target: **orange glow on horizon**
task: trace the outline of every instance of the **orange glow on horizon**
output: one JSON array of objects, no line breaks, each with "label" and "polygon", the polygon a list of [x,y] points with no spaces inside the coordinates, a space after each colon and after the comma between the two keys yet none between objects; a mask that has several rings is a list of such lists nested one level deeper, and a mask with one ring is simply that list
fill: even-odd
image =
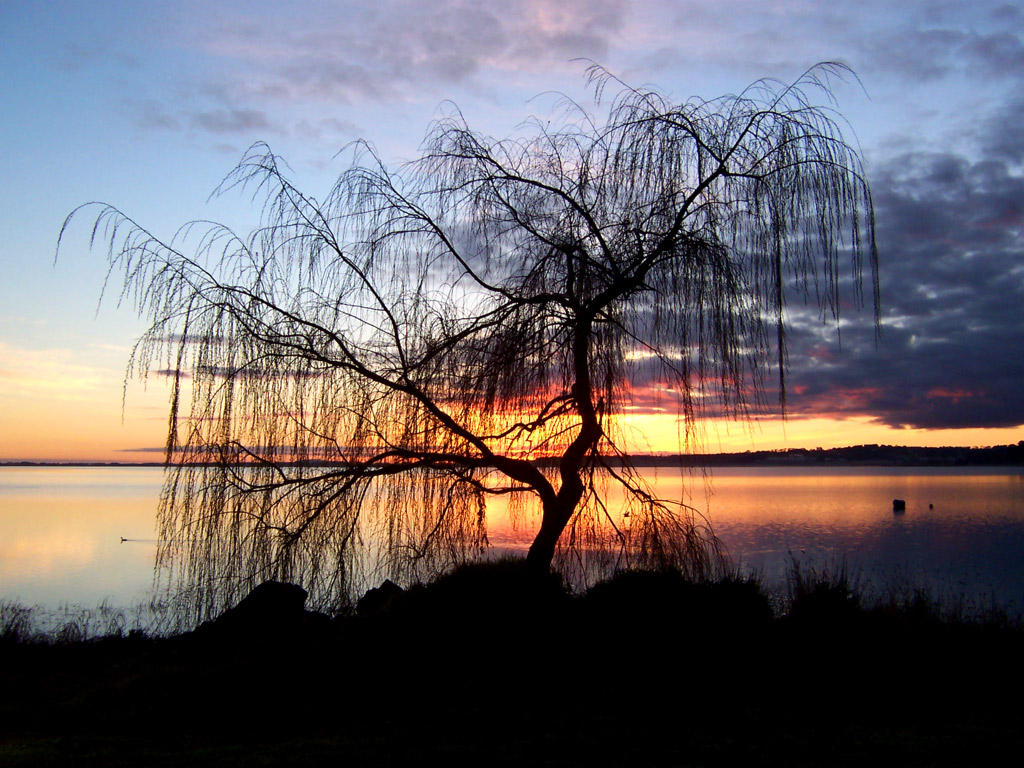
[{"label": "orange glow on horizon", "polygon": [[[948,429],[899,429],[875,422],[867,417],[844,418],[822,416],[811,418],[766,418],[745,422],[733,420],[707,420],[698,425],[689,444],[682,447],[690,452],[725,453],[766,450],[837,448],[869,444],[927,447],[957,446],[972,447],[1013,444],[1024,438],[1024,427]],[[674,415],[661,414],[627,416],[625,432],[630,452],[677,452],[682,426]]]},{"label": "orange glow on horizon", "polygon": [[[169,385],[163,378],[151,377],[147,387],[130,382],[122,411],[123,372],[114,368],[71,364],[50,352],[33,358],[20,351],[0,374],[0,461],[161,463],[167,428]],[[984,446],[1014,444],[1024,438],[1024,428],[936,430],[897,429],[873,422],[869,417],[766,418],[747,423],[734,420],[706,420],[687,437],[674,407],[657,413],[649,407],[639,407],[618,419],[619,432],[629,453],[732,452],[802,448],[832,448],[866,444],[917,446]],[[555,444],[564,442],[560,437],[546,444],[541,440],[516,446],[537,455],[554,455]],[[963,393],[945,391],[932,394],[955,398]]]},{"label": "orange glow on horizon", "polygon": [[[693,435],[688,444],[675,414],[642,414],[623,417],[623,433],[629,453],[674,453],[678,452],[723,453],[800,448],[832,448],[866,444],[918,446],[983,446],[1013,444],[1024,438],[1023,428],[942,430],[894,429],[865,419],[769,419],[746,424],[732,420],[702,423],[703,434]],[[119,397],[105,402],[53,402],[6,411],[0,416],[0,461],[31,461],[54,462],[77,461],[131,463],[162,462],[167,422],[166,393],[147,393],[145,406],[130,395],[122,424]]]},{"label": "orange glow on horizon", "polygon": [[47,387],[25,386],[19,392],[0,387],[0,461],[145,463],[162,461],[169,413],[168,400],[169,389],[164,382],[151,379],[147,387],[130,384],[126,399],[122,402],[122,382],[114,371],[100,386],[81,387],[73,381]]}]

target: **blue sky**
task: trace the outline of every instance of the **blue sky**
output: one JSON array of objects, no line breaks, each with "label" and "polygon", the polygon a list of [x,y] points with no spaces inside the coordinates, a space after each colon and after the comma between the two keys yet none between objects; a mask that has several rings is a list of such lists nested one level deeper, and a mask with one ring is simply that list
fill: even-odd
[{"label": "blue sky", "polygon": [[128,350],[144,325],[111,294],[96,313],[105,273],[103,248],[88,249],[88,217],[75,221],[55,267],[54,251],[62,220],[77,206],[95,199],[111,203],[164,239],[189,219],[216,219],[246,232],[257,220],[247,198],[232,194],[207,202],[208,195],[254,141],[265,141],[287,160],[300,187],[322,196],[345,165],[339,150],[354,139],[369,139],[388,163],[410,158],[446,99],[457,104],[471,127],[496,136],[511,135],[526,116],[546,113],[557,90],[588,104],[582,57],[598,62],[632,85],[651,84],[677,99],[736,92],[762,76],[791,81],[819,60],[840,60],[854,69],[862,82],[835,85],[840,108],[863,152],[876,200],[882,265],[883,340],[875,346],[870,313],[845,315],[841,343],[812,317],[795,312],[789,423],[784,438],[743,432],[749,447],[870,441],[983,443],[1024,439],[1022,298],[1024,290],[1024,12],[1006,3],[912,2],[613,2],[609,1],[407,2],[44,2],[0,2],[0,175],[0,459],[107,457],[160,444],[167,397],[159,381],[130,386],[123,416],[121,387]]}]

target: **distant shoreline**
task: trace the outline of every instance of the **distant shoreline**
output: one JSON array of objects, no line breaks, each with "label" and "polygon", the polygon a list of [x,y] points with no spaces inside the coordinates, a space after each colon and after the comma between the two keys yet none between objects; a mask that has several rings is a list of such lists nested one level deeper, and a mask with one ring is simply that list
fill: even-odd
[{"label": "distant shoreline", "polygon": [[[634,467],[816,467],[869,466],[937,467],[1024,466],[1024,440],[1015,444],[985,447],[910,447],[872,444],[830,449],[796,449],[694,454],[653,454],[631,456],[628,460]],[[0,467],[82,467],[113,468],[126,467],[161,468],[165,466],[163,462],[69,461],[0,461]],[[318,461],[284,462],[281,466],[344,466],[340,462]],[[197,463],[193,466],[217,466],[217,462]],[[610,463],[621,467],[623,460],[611,459]],[[553,462],[557,459],[545,459],[537,463]]]}]

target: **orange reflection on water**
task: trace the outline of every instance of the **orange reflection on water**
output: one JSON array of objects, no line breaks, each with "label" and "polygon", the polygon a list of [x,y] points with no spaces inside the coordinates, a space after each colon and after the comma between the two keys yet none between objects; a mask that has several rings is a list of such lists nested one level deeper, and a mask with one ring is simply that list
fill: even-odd
[{"label": "orange reflection on water", "polygon": [[[674,469],[644,470],[645,479],[666,499],[687,503],[706,516],[729,552],[743,565],[759,570],[769,582],[784,580],[790,552],[824,561],[846,557],[852,566],[876,574],[897,569],[928,583],[968,584],[1024,602],[1024,478],[1019,468],[980,468],[774,467],[715,469],[709,481],[699,472],[680,473]],[[144,599],[153,579],[155,517],[163,475],[160,469],[124,468],[0,468],[0,598],[53,605],[66,601],[95,605],[110,595],[120,606]],[[522,551],[528,548],[541,520],[536,504],[518,505],[503,495],[487,500],[488,539],[494,549]],[[614,522],[621,524],[622,492],[610,483],[606,498]],[[905,499],[906,512],[894,515],[892,499]]]},{"label": "orange reflection on water", "polygon": [[3,584],[2,597],[27,604],[67,602],[94,605],[111,596],[135,595],[141,601],[151,585],[156,544],[154,537],[155,513],[163,476],[160,469],[44,468],[4,468],[0,468],[0,574]]},{"label": "orange reflection on water", "polygon": [[715,470],[708,507],[712,520],[731,523],[755,523],[771,520],[814,523],[830,522],[839,525],[873,524],[892,518],[894,498],[906,500],[906,515],[941,520],[967,515],[993,520],[1002,517],[1019,520],[1022,485],[1020,474],[1012,468],[984,468],[822,467],[773,467],[769,468],[720,468]]},{"label": "orange reflection on water", "polygon": [[[760,571],[769,581],[783,580],[792,555],[826,565],[848,559],[852,567],[876,572],[901,570],[912,577],[939,582],[944,574],[956,581],[971,579],[983,571],[986,582],[1024,591],[1024,562],[1017,556],[1024,546],[1024,478],[1017,468],[781,467],[716,469],[705,476],[699,472],[649,468],[641,472],[662,498],[687,504],[703,516],[738,564]],[[535,504],[516,514],[509,511],[507,498],[499,497],[488,502],[488,528],[491,545],[503,549],[526,550],[539,525],[540,516]],[[622,490],[610,484],[606,498],[616,523],[621,523]],[[894,513],[893,499],[905,499],[906,512]]]}]

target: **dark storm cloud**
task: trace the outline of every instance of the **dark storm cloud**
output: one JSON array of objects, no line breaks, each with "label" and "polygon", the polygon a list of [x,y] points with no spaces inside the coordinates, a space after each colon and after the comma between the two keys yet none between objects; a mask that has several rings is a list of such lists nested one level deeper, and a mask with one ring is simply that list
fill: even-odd
[{"label": "dark storm cloud", "polygon": [[988,156],[1014,163],[1024,162],[1024,94],[1018,93],[1009,98],[1005,103],[997,107],[980,137],[984,150]]},{"label": "dark storm cloud", "polygon": [[970,161],[961,157],[937,153],[913,153],[894,158],[874,180],[882,264],[883,333],[876,349],[869,315],[845,315],[841,351],[819,324],[797,313],[794,322],[790,409],[792,415],[826,413],[868,417],[890,426],[924,428],[1009,427],[1024,424],[1024,356],[1021,352],[1024,325],[1024,178],[999,160]]},{"label": "dark storm cloud", "polygon": [[865,41],[863,45],[867,53],[868,71],[877,70],[889,74],[896,73],[921,80],[937,78],[948,74],[956,61],[955,52],[964,42],[966,34],[959,30],[929,29],[903,29],[896,35],[887,35],[879,39]]},{"label": "dark storm cloud", "polygon": [[884,73],[888,77],[898,74],[917,80],[933,80],[958,72],[981,78],[1001,78],[1024,75],[1024,44],[1019,35],[1003,32],[983,33],[961,29],[941,28],[901,28],[876,39],[864,41],[857,46],[863,50],[866,60],[865,74]]},{"label": "dark storm cloud", "polygon": [[[787,381],[787,413],[792,417],[838,416],[866,418],[892,427],[933,428],[1013,427],[1024,423],[1024,174],[1008,158],[1022,157],[1021,137],[998,130],[1010,122],[1008,110],[998,110],[980,133],[989,144],[998,143],[999,152],[989,152],[984,159],[971,159],[950,153],[910,152],[890,159],[873,177],[881,264],[881,335],[877,342],[871,306],[858,311],[850,275],[843,278],[840,333],[828,315],[806,306],[797,290],[789,295],[789,365]],[[674,396],[646,383],[658,380],[649,361],[636,364],[633,404],[645,412],[674,407]],[[779,413],[773,392],[778,380],[770,377],[766,384],[767,403],[756,412]]]},{"label": "dark storm cloud", "polygon": [[963,55],[968,67],[974,70],[977,75],[1001,77],[1024,75],[1024,43],[1019,35],[1005,32],[984,35],[974,34],[969,35],[957,53]]}]

